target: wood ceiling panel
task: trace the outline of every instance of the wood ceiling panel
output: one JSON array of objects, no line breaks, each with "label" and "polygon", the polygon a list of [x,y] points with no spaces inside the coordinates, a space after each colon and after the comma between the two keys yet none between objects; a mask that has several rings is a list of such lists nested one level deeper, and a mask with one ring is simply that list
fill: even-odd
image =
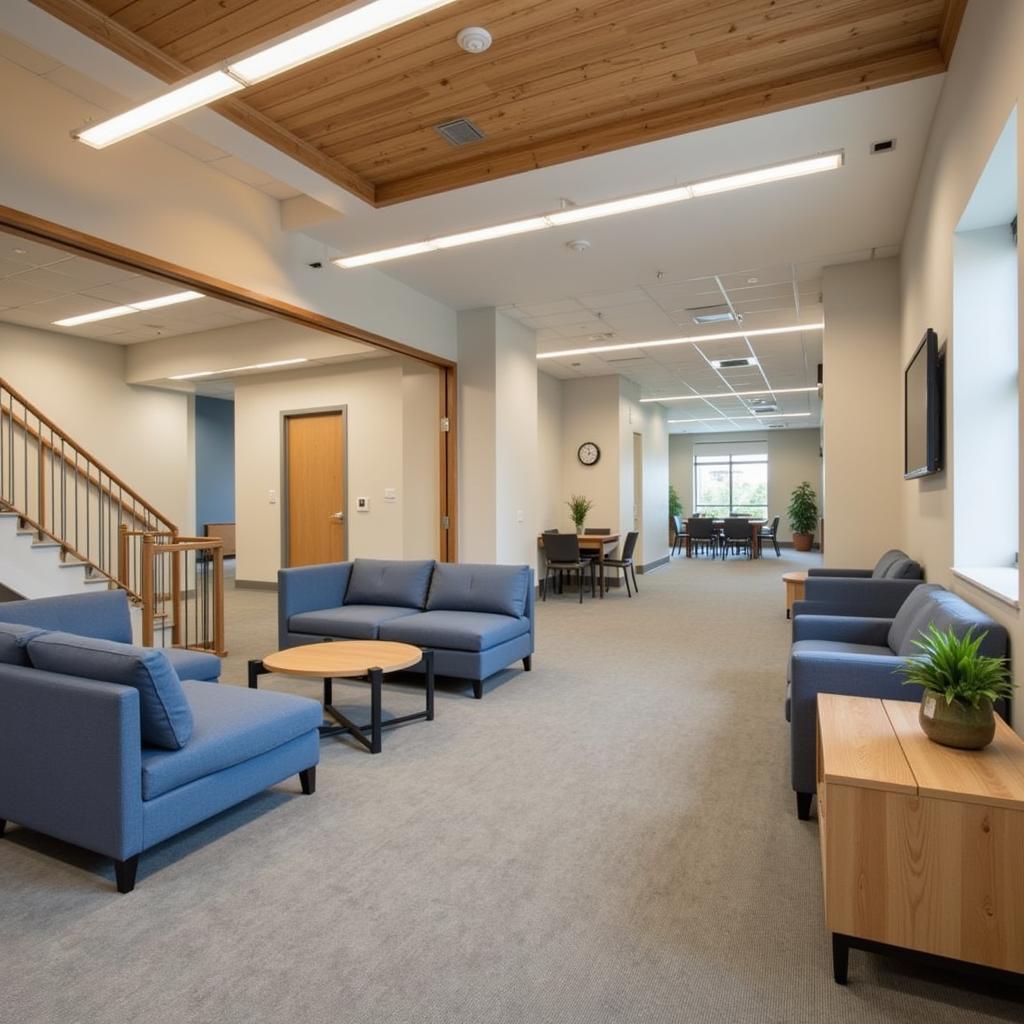
[{"label": "wood ceiling panel", "polygon": [[[966,0],[593,0],[459,0],[447,7],[252,88],[216,107],[237,122],[360,196],[384,205],[568,160],[943,71],[956,37]],[[171,82],[346,7],[346,0],[33,0],[38,5]],[[436,124],[468,116],[487,138],[464,148],[451,147],[436,131]],[[483,55],[465,55],[454,42],[459,27],[484,24],[494,35],[494,46]]]}]

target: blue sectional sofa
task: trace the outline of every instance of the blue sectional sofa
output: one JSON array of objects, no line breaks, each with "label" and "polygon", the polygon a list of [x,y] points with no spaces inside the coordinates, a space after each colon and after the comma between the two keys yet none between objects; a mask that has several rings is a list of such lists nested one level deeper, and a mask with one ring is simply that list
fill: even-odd
[{"label": "blue sectional sofa", "polygon": [[[168,652],[137,647],[94,635],[117,631],[102,613],[119,605],[105,595],[87,595],[77,620],[58,599],[0,604],[0,837],[9,821],[114,858],[118,891],[131,892],[141,852],[297,773],[305,793],[314,792],[322,711],[318,702],[286,694],[252,690],[179,677]],[[27,624],[38,605],[38,621],[91,631],[89,636]],[[18,623],[3,622],[8,609],[17,614]]]},{"label": "blue sectional sofa", "polygon": [[925,579],[921,565],[899,549],[891,549],[883,554],[873,569],[813,568],[808,571],[804,599],[795,603],[792,612],[793,619],[802,614],[894,617],[905,599]]},{"label": "blue sectional sofa", "polygon": [[[794,619],[794,640],[789,661],[786,715],[791,731],[791,782],[797,796],[798,818],[807,819],[816,786],[816,722],[818,693],[829,693],[920,702],[922,691],[919,686],[903,685],[899,669],[906,658],[919,653],[915,643],[931,623],[943,631],[951,627],[960,637],[973,626],[976,635],[985,635],[979,651],[993,657],[1007,657],[1008,637],[1006,629],[958,596],[935,584],[921,584],[909,595],[893,618],[801,614]],[[996,710],[1005,715],[1009,708],[1001,701]]]},{"label": "blue sectional sofa", "polygon": [[434,664],[437,674],[473,681],[475,698],[483,697],[483,681],[520,659],[529,672],[535,639],[532,573],[528,566],[457,564],[424,561],[359,560],[280,570],[278,578],[279,642],[280,649],[331,639],[400,641],[434,651]]}]

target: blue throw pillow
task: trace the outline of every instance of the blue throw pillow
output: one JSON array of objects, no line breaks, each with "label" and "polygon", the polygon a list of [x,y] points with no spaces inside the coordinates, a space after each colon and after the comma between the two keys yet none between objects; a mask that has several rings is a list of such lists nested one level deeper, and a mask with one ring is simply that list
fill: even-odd
[{"label": "blue throw pillow", "polygon": [[52,632],[30,639],[27,647],[31,665],[42,670],[134,687],[139,692],[141,737],[144,743],[165,749],[178,750],[186,745],[192,734],[193,722],[192,714],[179,677],[163,651],[65,633]]},{"label": "blue throw pillow", "polygon": [[435,563],[431,561],[418,561],[357,559],[353,562],[344,601],[345,605],[363,605],[394,606],[421,609],[425,607],[432,572]]},{"label": "blue throw pillow", "polygon": [[27,644],[33,637],[43,634],[45,630],[32,626],[4,622],[0,622],[0,664],[8,664],[20,666],[29,666],[30,662],[26,649]]},{"label": "blue throw pillow", "polygon": [[528,590],[531,584],[531,572],[528,566],[438,563],[434,571],[427,606],[427,610],[475,611],[518,617],[525,615]]}]

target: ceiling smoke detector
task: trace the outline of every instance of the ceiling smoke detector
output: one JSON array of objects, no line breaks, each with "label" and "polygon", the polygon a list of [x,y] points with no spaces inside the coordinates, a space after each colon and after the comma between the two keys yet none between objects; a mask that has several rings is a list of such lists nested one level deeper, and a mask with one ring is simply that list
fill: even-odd
[{"label": "ceiling smoke detector", "polygon": [[576,254],[583,254],[591,247],[591,243],[587,240],[581,239],[566,242],[566,247]]},{"label": "ceiling smoke detector", "polygon": [[484,27],[472,26],[461,29],[457,35],[456,40],[461,49],[470,54],[477,54],[485,52],[492,44],[492,36]]}]

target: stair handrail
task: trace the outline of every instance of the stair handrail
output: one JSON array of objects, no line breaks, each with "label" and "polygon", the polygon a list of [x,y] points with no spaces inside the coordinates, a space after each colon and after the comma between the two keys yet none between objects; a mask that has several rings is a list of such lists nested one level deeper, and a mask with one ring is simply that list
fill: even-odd
[{"label": "stair handrail", "polygon": [[[132,507],[124,502],[123,495],[127,494],[137,506],[149,513],[156,522],[171,532],[177,532],[178,527],[101,461],[76,441],[35,405],[27,399],[4,378],[0,376],[0,415],[7,414],[15,423],[19,418],[14,416],[12,409],[3,411],[2,395],[6,392],[50,430],[73,448],[119,489],[119,496],[115,498],[111,491],[107,491],[109,497],[125,510],[132,509],[132,515],[139,519]],[[80,476],[88,479],[90,483],[100,486],[98,482],[89,475],[87,469],[68,462],[66,456],[62,453],[63,460]],[[53,448],[52,444],[45,441],[36,430],[23,421],[17,424],[42,444]],[[54,537],[58,542],[60,538]]]}]

